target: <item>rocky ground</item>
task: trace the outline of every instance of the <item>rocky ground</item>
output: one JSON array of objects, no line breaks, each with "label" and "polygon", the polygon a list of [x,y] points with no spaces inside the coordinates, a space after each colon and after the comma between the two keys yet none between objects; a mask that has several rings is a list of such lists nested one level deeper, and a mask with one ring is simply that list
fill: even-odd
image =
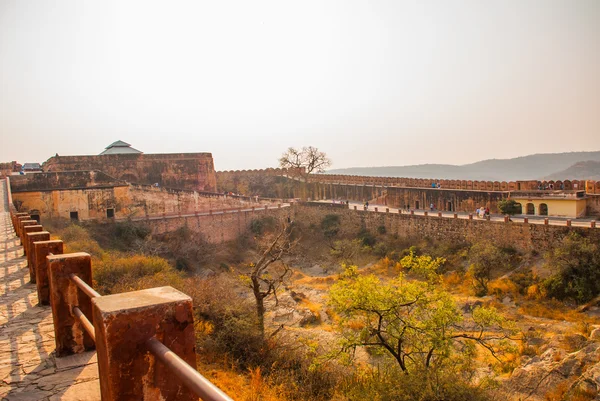
[{"label": "rocky ground", "polygon": [[[500,385],[497,393],[498,399],[517,401],[557,401],[562,399],[575,401],[600,400],[600,325],[585,325],[581,322],[531,316],[523,314],[519,307],[521,300],[506,296],[501,299],[490,297],[479,298],[457,294],[457,301],[464,306],[477,302],[496,302],[504,314],[516,321],[521,331],[523,341],[519,342],[521,353],[515,363],[516,367],[507,373],[496,377]],[[297,336],[306,336],[332,345],[336,339],[332,327],[333,323],[326,312],[327,290],[336,279],[336,272],[326,271],[318,264],[312,266],[304,267],[295,273],[287,290],[278,296],[279,301],[277,305],[272,301],[269,305],[271,323],[278,326],[282,324],[295,332]],[[600,313],[599,308],[593,308],[586,313],[589,318]],[[488,367],[482,367],[482,371],[491,372]]]}]

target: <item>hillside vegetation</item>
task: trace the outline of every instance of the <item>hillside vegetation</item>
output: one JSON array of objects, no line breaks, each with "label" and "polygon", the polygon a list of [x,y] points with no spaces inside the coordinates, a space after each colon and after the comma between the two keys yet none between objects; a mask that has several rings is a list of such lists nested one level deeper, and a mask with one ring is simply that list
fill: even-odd
[{"label": "hillside vegetation", "polygon": [[[47,222],[50,231],[66,242],[66,252],[85,251],[93,256],[94,285],[103,295],[170,284],[193,298],[199,371],[238,401],[264,400],[385,400],[468,401],[489,400],[578,401],[593,400],[598,389],[594,380],[600,379],[600,312],[592,305],[587,312],[576,312],[577,305],[599,296],[600,248],[582,237],[572,234],[549,255],[519,252],[512,248],[500,248],[484,239],[476,244],[436,241],[427,238],[403,239],[387,233],[383,226],[371,233],[363,228],[354,233],[342,236],[339,217],[325,214],[319,224],[305,224],[299,215],[293,223],[267,218],[254,220],[247,235],[225,245],[202,244],[185,226],[167,236],[153,237],[142,223],[95,224],[91,223]],[[290,235],[285,251],[258,279],[277,284],[275,292],[265,298],[264,332],[257,317],[255,300],[247,280],[263,253],[283,231]],[[288,268],[290,272],[280,283],[272,280]]]}]

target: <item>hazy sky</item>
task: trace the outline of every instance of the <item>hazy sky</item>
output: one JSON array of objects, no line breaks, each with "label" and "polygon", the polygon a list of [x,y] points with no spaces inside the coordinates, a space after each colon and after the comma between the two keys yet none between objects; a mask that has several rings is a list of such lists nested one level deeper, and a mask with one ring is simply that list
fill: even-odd
[{"label": "hazy sky", "polygon": [[600,0],[343,1],[248,1],[60,1],[0,0],[0,161],[43,161],[52,155],[97,154],[118,138],[145,152],[213,152],[216,170],[274,167],[280,154],[289,146],[313,145],[330,154],[335,167],[397,165],[433,162],[461,164],[488,158],[503,158],[534,153],[600,149]]}]

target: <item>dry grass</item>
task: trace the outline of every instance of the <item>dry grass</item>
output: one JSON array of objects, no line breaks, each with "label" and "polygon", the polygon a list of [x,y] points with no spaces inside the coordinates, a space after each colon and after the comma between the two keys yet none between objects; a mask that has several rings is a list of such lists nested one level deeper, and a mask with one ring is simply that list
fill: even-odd
[{"label": "dry grass", "polygon": [[281,386],[275,386],[271,385],[261,372],[260,368],[251,369],[246,373],[240,373],[230,369],[225,366],[213,367],[201,366],[199,370],[206,377],[214,384],[236,400],[247,401],[284,401],[288,400]]},{"label": "dry grass", "polygon": [[449,273],[442,276],[442,283],[445,289],[450,292],[456,294],[469,295],[473,295],[473,291],[472,278],[469,274],[462,274],[456,271],[455,271]]},{"label": "dry grass", "polygon": [[519,294],[519,290],[516,284],[512,281],[506,278],[502,278],[488,282],[488,293],[496,296],[502,298],[506,296],[517,297]]},{"label": "dry grass", "polygon": [[518,310],[519,313],[531,316],[563,321],[574,322],[583,322],[591,324],[595,324],[599,323],[598,319],[591,318],[573,309],[569,308],[559,301],[552,300],[548,301],[525,301]]},{"label": "dry grass", "polygon": [[[296,275],[292,276],[292,283],[300,285],[305,285],[318,290],[328,290],[337,280],[337,275],[328,276],[324,277],[315,277],[307,276],[302,274],[302,276],[299,275],[297,276]],[[300,277],[296,279],[295,277]]]}]

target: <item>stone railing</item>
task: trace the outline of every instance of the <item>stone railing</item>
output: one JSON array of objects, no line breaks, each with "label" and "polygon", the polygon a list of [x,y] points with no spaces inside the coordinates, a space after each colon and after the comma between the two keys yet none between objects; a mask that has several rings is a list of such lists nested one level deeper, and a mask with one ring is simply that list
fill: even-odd
[{"label": "stone railing", "polygon": [[319,207],[337,209],[348,209],[360,213],[384,213],[388,215],[393,214],[421,218],[439,218],[461,220],[496,222],[501,222],[515,224],[521,224],[552,225],[556,226],[586,228],[597,229],[597,224],[596,220],[585,220],[577,222],[573,225],[574,219],[568,218],[552,217],[548,217],[536,215],[520,215],[516,216],[502,215],[486,215],[476,216],[472,213],[460,212],[452,212],[436,210],[412,209],[404,209],[375,206],[368,207],[364,205],[353,205],[349,208],[346,204],[336,204],[321,202],[304,202],[298,204],[305,206]]},{"label": "stone railing", "polygon": [[291,203],[279,203],[271,206],[267,204],[256,206],[241,206],[230,208],[199,210],[184,212],[171,213],[149,214],[142,216],[130,216],[117,218],[107,219],[109,221],[139,221],[163,219],[198,216],[217,215],[231,213],[240,213],[246,211],[252,211],[252,212],[264,210],[280,209],[283,207],[288,207]]},{"label": "stone railing", "polygon": [[50,233],[26,213],[19,213],[9,204],[12,223],[24,249],[31,283],[35,283],[40,305],[51,305],[57,358],[93,349],[97,351],[100,387],[102,400],[140,399],[149,400],[209,400],[232,401],[229,397],[196,371],[194,320],[191,298],[171,287],[163,287],[125,293],[102,296],[92,288],[92,260],[88,253],[64,253],[64,243],[60,240],[51,240]]}]

